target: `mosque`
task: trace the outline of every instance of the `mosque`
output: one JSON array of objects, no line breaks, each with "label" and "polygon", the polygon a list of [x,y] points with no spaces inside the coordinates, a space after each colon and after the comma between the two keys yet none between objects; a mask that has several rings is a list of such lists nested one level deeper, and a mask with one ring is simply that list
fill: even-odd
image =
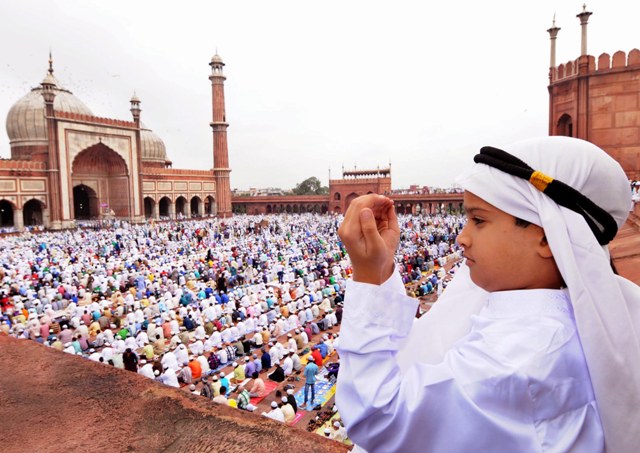
[{"label": "mosque", "polygon": [[227,217],[231,215],[230,172],[227,148],[223,62],[217,54],[210,61],[213,111],[212,119],[214,166],[213,170],[194,170],[172,169],[163,140],[140,120],[140,101],[135,94],[130,101],[132,121],[98,117],[79,99],[56,79],[51,58],[48,71],[43,81],[15,103],[8,112],[6,128],[10,143],[11,159],[0,160],[0,227],[21,230],[26,226],[40,225],[53,230],[73,227],[76,222],[94,219],[125,218],[133,222],[141,222],[147,219],[210,216]]}]

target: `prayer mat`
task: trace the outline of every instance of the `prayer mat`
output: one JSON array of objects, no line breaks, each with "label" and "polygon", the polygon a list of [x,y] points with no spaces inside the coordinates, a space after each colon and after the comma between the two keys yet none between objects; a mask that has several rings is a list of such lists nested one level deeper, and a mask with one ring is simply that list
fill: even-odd
[{"label": "prayer mat", "polygon": [[[317,434],[325,438],[324,429],[328,428],[333,431],[333,423],[337,420],[341,420],[340,414],[336,411],[332,417],[314,431]],[[343,443],[348,446],[353,445],[352,441],[347,437]]]},{"label": "prayer mat", "polygon": [[296,414],[294,419],[293,419],[289,425],[295,425],[298,421],[304,417],[305,413],[300,410],[298,410],[298,412]]},{"label": "prayer mat", "polygon": [[250,399],[250,403],[255,406],[265,398],[277,387],[279,383],[272,381],[268,380],[266,381],[265,382],[265,392],[264,396],[260,397],[254,397]]},{"label": "prayer mat", "polygon": [[[335,382],[332,383],[325,380],[317,380],[315,386],[315,398],[312,405],[310,401],[307,407],[301,409],[308,411],[312,411],[316,406],[320,405],[322,408],[329,400],[335,394],[336,388]],[[294,395],[299,409],[304,402],[304,386]],[[308,397],[311,397],[310,390]]]},{"label": "prayer mat", "polygon": [[[300,360],[302,365],[305,366],[308,362],[307,358],[309,354],[305,354],[307,355],[302,355],[300,356]],[[323,365],[327,363],[331,357],[335,354],[335,350],[334,350],[323,359]]]}]

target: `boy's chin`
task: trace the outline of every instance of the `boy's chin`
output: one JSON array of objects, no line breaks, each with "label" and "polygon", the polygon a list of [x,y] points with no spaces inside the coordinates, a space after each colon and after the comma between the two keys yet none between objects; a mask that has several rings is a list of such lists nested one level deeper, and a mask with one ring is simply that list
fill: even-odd
[{"label": "boy's chin", "polygon": [[487,284],[486,280],[484,280],[478,277],[477,273],[473,271],[473,267],[471,265],[470,267],[470,276],[471,280],[475,285],[488,292],[496,291],[492,286],[494,285],[491,285]]}]

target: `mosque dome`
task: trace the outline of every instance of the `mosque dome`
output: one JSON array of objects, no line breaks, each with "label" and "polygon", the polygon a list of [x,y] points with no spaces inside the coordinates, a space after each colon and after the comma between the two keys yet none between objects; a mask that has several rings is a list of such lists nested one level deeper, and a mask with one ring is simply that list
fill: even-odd
[{"label": "mosque dome", "polygon": [[211,61],[211,63],[223,63],[223,61],[221,57],[216,53],[212,58]]},{"label": "mosque dome", "polygon": [[[43,87],[39,85],[17,101],[10,109],[6,121],[6,128],[11,147],[33,145],[42,145],[47,143],[47,127],[45,117],[45,103],[42,94]],[[92,111],[70,91],[61,87],[53,75],[49,73],[44,81],[53,85],[53,90],[56,95],[54,101],[54,110],[89,115],[93,115]]]},{"label": "mosque dome", "polygon": [[142,157],[143,162],[162,164],[163,167],[167,160],[166,148],[162,139],[145,125],[141,123],[141,129],[140,133]]}]

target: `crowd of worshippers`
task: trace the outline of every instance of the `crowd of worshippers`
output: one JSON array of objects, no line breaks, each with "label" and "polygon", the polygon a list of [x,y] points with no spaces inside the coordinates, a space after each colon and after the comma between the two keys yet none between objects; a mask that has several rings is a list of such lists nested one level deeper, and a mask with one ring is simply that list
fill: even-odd
[{"label": "crowd of worshippers", "polygon": [[[244,216],[230,219],[150,223],[142,225],[119,224],[117,228],[81,229],[6,237],[0,241],[1,316],[0,333],[35,341],[52,348],[138,373],[173,387],[187,386],[219,403],[235,404],[242,409],[250,408],[249,399],[265,391],[261,374],[277,382],[302,369],[301,353],[309,349],[309,358],[319,364],[333,349],[334,334],[324,332],[341,322],[343,289],[351,273],[350,263],[337,233],[341,217],[305,214],[260,217]],[[408,282],[416,280],[415,272],[423,273],[456,252],[455,239],[463,220],[459,217],[400,216],[407,230],[402,239],[397,263]],[[222,368],[233,364],[233,371],[225,375]],[[312,336],[321,335],[320,340],[311,347]],[[236,400],[228,399],[234,389]],[[251,379],[251,386],[242,386]]]}]

